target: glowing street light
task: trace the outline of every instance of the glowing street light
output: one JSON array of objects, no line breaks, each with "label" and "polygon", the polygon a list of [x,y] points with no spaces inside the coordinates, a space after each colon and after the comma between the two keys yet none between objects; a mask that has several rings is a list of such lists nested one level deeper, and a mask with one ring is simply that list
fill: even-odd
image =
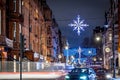
[{"label": "glowing street light", "polygon": [[79,58],[79,65],[81,63],[80,58],[81,60],[81,51],[82,51],[80,47],[78,48]]},{"label": "glowing street light", "polygon": [[68,50],[68,46],[65,46],[65,49]]},{"label": "glowing street light", "polygon": [[59,53],[58,58],[61,59],[62,57],[61,53],[60,55]]},{"label": "glowing street light", "polygon": [[96,41],[100,41],[101,37],[100,39],[100,36],[97,36],[96,39]]},{"label": "glowing street light", "polygon": [[67,65],[69,60],[68,57],[69,53],[68,52],[69,46],[68,41],[65,47],[65,48],[67,51],[66,59],[66,63]]},{"label": "glowing street light", "polygon": [[59,60],[58,58],[59,62],[61,62],[62,54],[59,54],[58,56]]}]

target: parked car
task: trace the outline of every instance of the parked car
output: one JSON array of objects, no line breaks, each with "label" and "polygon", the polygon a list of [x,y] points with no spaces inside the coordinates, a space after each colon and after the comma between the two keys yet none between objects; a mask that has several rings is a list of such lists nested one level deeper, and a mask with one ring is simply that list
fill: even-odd
[{"label": "parked car", "polygon": [[89,68],[75,68],[71,70],[72,71],[68,73],[65,77],[66,80],[96,80],[96,74],[94,70],[95,69]]},{"label": "parked car", "polygon": [[113,77],[112,76],[105,68],[99,68],[95,69],[95,71],[97,76],[97,80],[108,80]]}]

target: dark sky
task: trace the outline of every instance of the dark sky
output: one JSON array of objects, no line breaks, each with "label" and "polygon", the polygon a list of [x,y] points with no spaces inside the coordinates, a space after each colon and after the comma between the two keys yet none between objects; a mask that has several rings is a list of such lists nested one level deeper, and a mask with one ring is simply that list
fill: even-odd
[{"label": "dark sky", "polygon": [[[93,30],[96,26],[100,26],[103,27],[104,25],[105,17],[104,19],[104,14],[107,9],[108,12],[109,6],[109,0],[46,0],[48,5],[52,11],[53,15],[56,20],[61,31],[63,36],[65,36],[68,40],[70,48],[72,48],[82,46],[83,41],[84,43],[84,38],[89,37],[87,38],[92,38],[92,34]],[[68,24],[73,23],[73,19],[76,20],[78,14],[79,15],[80,15],[81,20],[86,20],[83,22],[89,25],[89,26],[85,28],[84,27],[85,31],[81,31],[81,34],[78,36],[76,31],[73,31],[73,27],[68,26]]]}]

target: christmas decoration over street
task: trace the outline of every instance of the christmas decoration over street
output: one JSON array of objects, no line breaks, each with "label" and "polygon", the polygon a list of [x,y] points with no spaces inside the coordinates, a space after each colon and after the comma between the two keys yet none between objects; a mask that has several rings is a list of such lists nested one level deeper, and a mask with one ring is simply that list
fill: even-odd
[{"label": "christmas decoration over street", "polygon": [[84,27],[90,26],[87,24],[82,23],[84,22],[84,20],[80,20],[80,16],[78,14],[77,21],[75,20],[72,21],[75,22],[67,25],[75,28],[72,29],[74,30],[72,31],[77,30],[78,35],[80,35],[80,32],[81,30],[84,31]]}]

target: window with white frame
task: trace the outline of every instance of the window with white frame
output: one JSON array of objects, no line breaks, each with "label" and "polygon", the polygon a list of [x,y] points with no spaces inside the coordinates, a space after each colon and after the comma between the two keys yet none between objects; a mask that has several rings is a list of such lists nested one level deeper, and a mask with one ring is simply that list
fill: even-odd
[{"label": "window with white frame", "polygon": [[13,38],[14,36],[14,41],[16,41],[16,22],[14,22],[13,25],[14,29],[14,33]]},{"label": "window with white frame", "polygon": [[15,13],[16,11],[16,0],[13,0],[14,10]]},{"label": "window with white frame", "polygon": [[19,33],[21,33],[21,24],[19,24]]},{"label": "window with white frame", "polygon": [[2,16],[1,12],[1,8],[0,11],[0,35],[1,33],[1,14]]},{"label": "window with white frame", "polygon": [[21,4],[22,4],[21,0],[19,0],[19,13],[21,13],[21,6],[22,8]]},{"label": "window with white frame", "polygon": [[[21,24],[19,24],[19,35],[22,31],[21,30]],[[19,36],[19,40],[20,42],[20,38]]]}]

